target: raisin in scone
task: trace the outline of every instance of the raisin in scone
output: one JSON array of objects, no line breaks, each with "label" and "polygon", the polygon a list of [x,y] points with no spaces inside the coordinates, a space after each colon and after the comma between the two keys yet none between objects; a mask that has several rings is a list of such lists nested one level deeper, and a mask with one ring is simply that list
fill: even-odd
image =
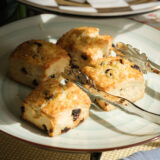
[{"label": "raisin in scone", "polygon": [[[125,59],[123,59],[119,57],[108,57],[97,61],[97,63],[93,66],[87,66],[82,69],[82,72],[88,76],[92,81],[93,79],[94,84],[96,87],[98,89],[108,93],[126,98],[131,101],[135,101],[143,97],[144,95],[145,87],[143,74],[140,71],[138,66],[131,62]],[[104,105],[101,107],[105,108],[104,103],[101,102],[103,101],[97,100],[97,101],[100,105]]]},{"label": "raisin in scone", "polygon": [[90,27],[77,27],[79,28],[74,28],[69,31],[60,38],[57,42],[57,44],[67,51],[70,55],[72,60],[72,68],[77,67],[81,68],[86,65],[89,65],[96,61],[100,58],[110,55],[110,54],[112,47],[113,38],[109,35],[99,35],[99,30],[98,28]]},{"label": "raisin in scone", "polygon": [[25,98],[22,104],[22,118],[32,123],[36,126],[46,131],[49,135],[50,136],[56,136],[65,132],[75,127],[81,123],[85,120],[86,120],[89,115],[89,110],[91,102],[90,99],[86,93],[85,93],[78,87],[73,83],[64,79],[65,78],[53,78],[43,82],[36,88],[31,92],[29,96]]},{"label": "raisin in scone", "polygon": [[21,83],[22,83],[31,87],[35,87],[43,81],[46,80],[49,76],[54,77],[54,74],[59,73],[64,71],[65,67],[67,67],[68,66],[70,62],[70,58],[65,50],[58,46],[52,43],[42,40],[29,40],[19,45],[10,56],[9,59],[9,74],[11,78]]}]

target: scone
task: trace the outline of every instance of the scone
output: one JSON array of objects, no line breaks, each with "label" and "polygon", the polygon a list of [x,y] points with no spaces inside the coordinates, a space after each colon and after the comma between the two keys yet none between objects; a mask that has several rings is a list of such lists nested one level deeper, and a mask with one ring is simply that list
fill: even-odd
[{"label": "scone", "polygon": [[[145,87],[143,74],[140,71],[138,66],[131,62],[125,59],[123,59],[119,57],[108,57],[97,61],[97,62],[98,63],[93,66],[87,66],[82,69],[82,72],[89,77],[89,79],[93,80],[93,82],[97,89],[101,90],[108,93],[126,98],[131,101],[135,101],[143,97],[144,95]],[[97,100],[100,105],[100,102],[102,106],[102,103],[98,100]],[[105,107],[104,105],[103,108]]]},{"label": "scone", "polygon": [[69,31],[60,38],[57,42],[57,44],[67,51],[70,55],[72,60],[72,64],[71,62],[73,68],[81,68],[85,66],[86,65],[90,65],[94,62],[98,60],[100,58],[105,57],[109,55],[112,48],[112,46],[113,38],[109,35],[99,35],[99,30],[98,28],[90,27],[77,27],[79,28],[74,28]]},{"label": "scone", "polygon": [[50,136],[56,136],[60,134],[64,133],[75,127],[84,121],[89,115],[89,110],[91,102],[90,99],[86,93],[85,93],[78,87],[73,83],[62,78],[53,78],[43,82],[31,92],[29,96],[24,99],[21,109],[22,109],[22,118],[32,123],[36,126],[47,132]]},{"label": "scone", "polygon": [[31,87],[35,87],[43,81],[45,80],[49,77],[54,77],[54,74],[58,73],[63,72],[65,68],[69,65],[70,61],[70,57],[68,56],[67,52],[60,47],[52,43],[42,40],[29,40],[19,45],[10,56],[9,59],[9,74],[11,78],[21,83],[22,83]]}]

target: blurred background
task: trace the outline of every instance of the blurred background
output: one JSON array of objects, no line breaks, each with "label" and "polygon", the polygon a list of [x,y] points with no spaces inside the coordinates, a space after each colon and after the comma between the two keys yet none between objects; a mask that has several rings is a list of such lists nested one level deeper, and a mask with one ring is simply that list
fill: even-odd
[{"label": "blurred background", "polygon": [[24,18],[27,16],[27,17],[37,14],[35,10],[33,13],[33,10],[27,8],[23,5],[16,2],[16,0],[0,0],[0,26],[2,26],[3,25],[11,22],[17,20]]}]

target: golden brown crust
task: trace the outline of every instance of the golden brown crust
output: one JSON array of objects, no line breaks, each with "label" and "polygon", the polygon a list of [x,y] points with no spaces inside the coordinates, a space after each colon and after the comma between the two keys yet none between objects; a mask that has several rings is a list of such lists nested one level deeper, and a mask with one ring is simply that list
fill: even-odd
[{"label": "golden brown crust", "polygon": [[49,64],[53,64],[56,61],[61,58],[65,58],[69,59],[68,55],[66,51],[60,47],[50,42],[49,42],[42,40],[30,40],[25,42],[24,42],[17,47],[11,55],[10,58],[15,58],[24,60],[29,63],[32,64],[41,65],[45,67],[43,68],[48,68]]},{"label": "golden brown crust", "polygon": [[49,136],[56,136],[60,134],[64,133],[75,127],[88,118],[89,114],[89,110],[91,102],[89,98],[86,93],[85,93],[73,83],[69,81],[66,81],[64,78],[60,77],[48,80],[43,82],[24,99],[21,109],[22,109],[22,115],[21,113],[22,118],[32,123],[43,130],[47,132]]},{"label": "golden brown crust", "polygon": [[[125,59],[123,59],[119,57],[107,57],[109,58],[104,58],[100,60],[98,60],[96,64],[92,66],[87,66],[82,69],[82,72],[90,78],[93,82],[92,82],[96,89],[99,90],[103,91],[112,95],[114,95],[122,97],[134,102],[135,101],[142,98],[144,95],[145,87],[143,74],[139,71],[139,67],[133,63]],[[102,100],[100,100],[96,99],[96,103],[102,108],[107,111],[113,110],[115,108],[113,105],[107,104]],[[117,101],[124,104],[125,105],[127,105],[126,101],[122,102],[122,101],[116,98],[106,94],[102,96],[112,101]]]},{"label": "golden brown crust", "polygon": [[67,85],[62,85],[60,84],[60,80],[56,79],[49,79],[49,80],[42,82],[36,89],[32,91],[28,97],[24,99],[22,106],[27,106],[32,107],[36,110],[38,110],[42,112],[48,116],[52,117],[56,114],[63,111],[64,110],[69,108],[73,108],[76,106],[83,105],[90,106],[90,102],[91,104],[89,97],[79,88],[73,83],[69,81],[65,84]]},{"label": "golden brown crust", "polygon": [[10,56],[9,59],[9,74],[11,78],[18,82],[22,83],[31,87],[35,87],[43,81],[47,79],[55,74],[63,72],[65,68],[69,66],[70,60],[70,58],[65,50],[54,44],[43,40],[29,40],[19,45]]},{"label": "golden brown crust", "polygon": [[67,51],[69,51],[68,52],[72,58],[73,64],[75,65],[79,65],[79,67],[86,65],[92,64],[92,62],[94,62],[98,59],[109,55],[112,47],[113,38],[111,36],[107,35],[102,35],[104,36],[99,35],[99,30],[98,28],[90,27],[77,27],[79,28],[74,28],[72,29],[61,37],[57,42],[57,44]]},{"label": "golden brown crust", "polygon": [[93,66],[87,66],[82,69],[82,72],[86,74],[90,79],[94,80],[94,82],[98,88],[106,92],[110,91],[110,90],[114,89],[120,84],[124,82],[126,82],[133,79],[134,80],[140,80],[144,81],[143,75],[139,70],[138,66],[137,66],[133,63],[125,59],[123,59],[119,57],[109,57],[98,60],[97,63]]}]

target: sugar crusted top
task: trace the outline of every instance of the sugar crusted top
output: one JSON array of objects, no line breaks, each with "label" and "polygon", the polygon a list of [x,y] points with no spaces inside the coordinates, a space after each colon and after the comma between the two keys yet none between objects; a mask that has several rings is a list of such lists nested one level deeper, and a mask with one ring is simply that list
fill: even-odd
[{"label": "sugar crusted top", "polygon": [[65,49],[69,52],[79,52],[83,55],[87,57],[84,57],[90,60],[90,61],[94,61],[98,59],[98,58],[102,58],[103,55],[107,55],[108,56],[112,46],[113,38],[109,35],[99,35],[99,30],[98,28],[90,27],[77,27],[79,28],[74,28],[72,29],[61,37],[57,42],[58,45]]},{"label": "sugar crusted top", "polygon": [[115,88],[121,83],[125,81],[132,80],[137,80],[139,79],[144,80],[143,75],[140,71],[138,66],[131,62],[126,59],[124,59],[120,57],[106,57],[108,58],[103,58],[97,61],[98,62],[94,64],[96,65],[91,66],[87,66],[82,69],[82,72],[86,74],[88,77],[94,81],[95,85],[104,91],[108,91],[111,89]]},{"label": "sugar crusted top", "polygon": [[69,57],[66,51],[60,47],[53,43],[42,40],[31,40],[24,42],[17,47],[13,52],[10,57],[11,58],[15,58],[24,60],[30,63],[31,64],[42,65],[47,68],[48,64],[53,63],[61,58],[68,58],[69,60]]},{"label": "sugar crusted top", "polygon": [[[53,116],[58,113],[63,111],[63,110],[71,108],[75,108],[79,106],[82,106],[87,108],[90,107],[91,102],[89,98],[86,93],[85,93],[78,87],[73,83],[72,82],[61,79],[50,79],[46,81],[41,83],[36,89],[31,92],[29,96],[25,98],[22,104],[23,106],[27,107],[31,107],[35,110],[39,112],[41,111],[51,117],[55,117]],[[63,84],[62,82],[63,80]]]}]

